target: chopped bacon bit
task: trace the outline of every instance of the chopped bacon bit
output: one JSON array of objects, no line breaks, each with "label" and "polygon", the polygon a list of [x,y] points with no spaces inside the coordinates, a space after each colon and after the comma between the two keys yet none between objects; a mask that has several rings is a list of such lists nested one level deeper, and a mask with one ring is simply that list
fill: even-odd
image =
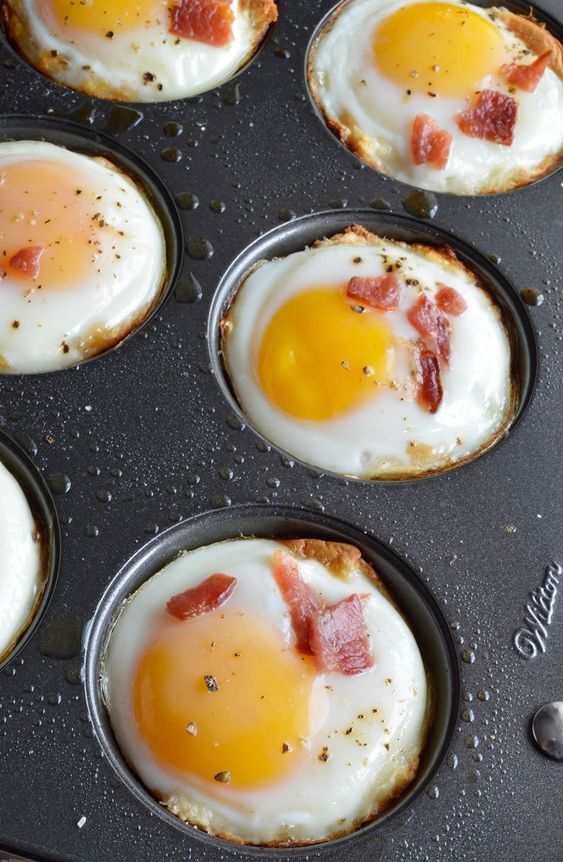
[{"label": "chopped bacon bit", "polygon": [[459,316],[466,310],[467,306],[465,301],[455,289],[438,282],[437,287],[439,288],[435,296],[437,305],[440,310],[452,316]]},{"label": "chopped bacon bit", "polygon": [[362,305],[368,306],[381,311],[390,311],[395,310],[399,307],[400,287],[399,279],[395,273],[387,273],[379,276],[367,277],[355,276],[350,279],[346,291],[347,297]]},{"label": "chopped bacon bit", "polygon": [[232,25],[235,17],[231,7],[232,0],[180,0],[170,10],[170,16],[169,31],[173,34],[184,38],[188,38],[214,46],[224,46],[230,44],[233,38]]},{"label": "chopped bacon bit", "polygon": [[9,261],[9,265],[15,269],[19,270],[23,274],[33,279],[38,277],[40,270],[40,261],[45,249],[44,245],[40,245],[25,247],[13,255]]},{"label": "chopped bacon bit", "polygon": [[419,347],[417,351],[416,360],[417,361],[420,383],[417,395],[417,402],[431,413],[435,413],[442,402],[443,395],[443,391],[441,383],[440,364],[438,356],[434,352],[423,347]]},{"label": "chopped bacon bit", "polygon": [[511,97],[500,92],[487,89],[480,91],[477,103],[474,107],[456,115],[456,122],[462,132],[468,136],[486,140],[508,146],[512,145],[518,109],[516,101]]},{"label": "chopped bacon bit", "polygon": [[168,613],[180,620],[186,620],[209,612],[221,606],[233,592],[237,583],[237,578],[218,573],[211,575],[194,588],[190,588],[181,593],[174,596],[167,602],[166,608]]},{"label": "chopped bacon bit", "polygon": [[272,554],[271,563],[272,573],[284,600],[289,606],[292,625],[296,638],[296,646],[303,653],[310,654],[309,635],[311,615],[322,609],[322,603],[319,597],[309,585],[303,581],[299,574],[297,564],[293,557],[285,551],[280,549]]},{"label": "chopped bacon bit", "polygon": [[407,311],[407,317],[409,321],[422,337],[426,346],[439,354],[447,364],[451,356],[451,349],[449,337],[449,323],[438,311],[435,305],[426,295],[422,294],[414,305]]},{"label": "chopped bacon bit", "polygon": [[429,164],[439,170],[444,169],[448,160],[453,136],[445,130],[439,130],[436,121],[427,114],[421,113],[416,116],[413,123],[410,148],[412,160],[415,165]]},{"label": "chopped bacon bit", "polygon": [[369,649],[367,630],[360,598],[356,593],[334,605],[318,610],[312,615],[310,623],[310,646],[318,670],[335,671],[348,675],[355,675],[374,665]]},{"label": "chopped bacon bit", "polygon": [[508,83],[518,88],[532,93],[536,88],[550,62],[551,56],[551,50],[548,50],[534,61],[530,64],[525,64],[511,63],[501,66],[500,73]]}]

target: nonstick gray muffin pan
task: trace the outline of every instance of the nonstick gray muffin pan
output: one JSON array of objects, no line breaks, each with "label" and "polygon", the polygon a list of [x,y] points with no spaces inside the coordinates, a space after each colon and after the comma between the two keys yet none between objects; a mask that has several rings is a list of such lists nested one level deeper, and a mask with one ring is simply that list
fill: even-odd
[{"label": "nonstick gray muffin pan", "polygon": [[[531,717],[544,702],[563,699],[563,597],[554,590],[550,620],[538,638],[528,608],[549,567],[561,584],[561,391],[563,175],[560,171],[527,188],[506,194],[478,198],[437,195],[425,203],[427,218],[412,218],[411,188],[364,167],[328,134],[309,101],[303,71],[308,41],[332,0],[283,1],[278,24],[255,61],[229,84],[193,100],[152,105],[119,107],[65,90],[30,69],[7,44],[0,44],[0,139],[27,134],[112,154],[144,178],[165,219],[172,265],[169,292],[146,325],[118,349],[72,370],[41,375],[0,377],[0,457],[16,470],[45,518],[52,518],[51,500],[39,477],[51,488],[62,535],[52,519],[54,575],[60,551],[59,573],[45,597],[51,599],[27,640],[0,672],[0,856],[63,862],[200,862],[260,856],[360,862],[450,862],[562,861],[561,764],[541,754],[530,732]],[[383,571],[417,633],[439,693],[436,728],[419,781],[387,817],[342,842],[288,852],[253,850],[203,838],[158,810],[119,755],[99,699],[96,676],[99,654],[114,605],[178,549],[237,534],[342,536],[356,542]],[[504,441],[474,462],[434,478],[396,483],[348,480],[299,463],[254,432],[233,401],[221,369],[216,326],[230,290],[254,256],[292,250],[355,221],[392,233],[449,242],[483,274],[516,327],[522,388],[520,415]],[[537,12],[561,36],[563,13],[559,0],[545,0]]]}]

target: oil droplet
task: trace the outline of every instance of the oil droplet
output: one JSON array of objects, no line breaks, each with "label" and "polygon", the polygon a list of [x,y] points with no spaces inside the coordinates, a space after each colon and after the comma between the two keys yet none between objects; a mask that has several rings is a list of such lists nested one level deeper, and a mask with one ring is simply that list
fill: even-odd
[{"label": "oil droplet", "polygon": [[274,55],[282,59],[288,59],[290,56],[290,52],[286,49],[282,47],[276,47],[274,50]]},{"label": "oil droplet", "polygon": [[372,201],[370,205],[373,209],[382,210],[388,211],[392,209],[391,204],[387,201],[383,199],[379,198]]},{"label": "oil droplet", "polygon": [[88,467],[88,471],[89,475],[94,476],[99,476],[101,473],[101,469],[97,466],[92,465]]},{"label": "oil droplet", "polygon": [[217,508],[230,507],[232,502],[230,498],[226,495],[219,494],[211,498],[210,502],[211,508]]},{"label": "oil droplet", "polygon": [[449,755],[446,762],[447,762],[448,767],[452,769],[452,770],[457,768],[459,762],[458,758],[456,754],[452,754],[450,755]]},{"label": "oil droplet", "polygon": [[36,442],[30,437],[24,433],[20,432],[13,435],[16,441],[26,452],[32,456],[36,456],[38,449]]},{"label": "oil droplet", "polygon": [[463,650],[461,653],[461,658],[464,663],[469,664],[474,663],[476,658],[475,653],[471,650]]},{"label": "oil droplet", "polygon": [[346,208],[348,205],[348,200],[344,198],[340,199],[334,199],[329,202],[329,207],[333,209],[337,209]]},{"label": "oil droplet", "polygon": [[222,214],[226,209],[226,205],[224,202],[217,200],[212,200],[209,205],[210,209],[217,214]]},{"label": "oil droplet", "polygon": [[105,489],[101,489],[97,492],[96,496],[98,500],[103,503],[108,503],[112,500],[112,495],[110,491]]},{"label": "oil droplet", "polygon": [[296,218],[296,214],[294,210],[288,208],[284,208],[279,211],[278,216],[281,221],[285,222],[290,221]]},{"label": "oil droplet", "polygon": [[475,717],[472,709],[466,709],[461,712],[461,717],[464,722],[469,723],[473,722]]},{"label": "oil droplet", "polygon": [[69,477],[61,473],[53,473],[48,476],[48,484],[51,490],[54,494],[61,495],[68,493],[71,487],[71,481]]},{"label": "oil droplet", "polygon": [[234,474],[233,470],[229,467],[224,467],[219,470],[219,476],[224,480],[228,481],[234,479]]},{"label": "oil droplet", "polygon": [[226,419],[226,425],[233,430],[240,431],[244,430],[245,426],[244,422],[234,413],[230,413]]},{"label": "oil droplet", "polygon": [[475,735],[470,735],[466,737],[465,746],[469,749],[473,749],[477,748],[479,744],[479,738]]},{"label": "oil droplet", "polygon": [[164,161],[171,162],[175,163],[180,162],[183,156],[182,151],[176,148],[169,147],[161,150],[161,157]]},{"label": "oil droplet", "polygon": [[434,218],[438,209],[438,201],[433,193],[421,190],[414,190],[407,195],[402,203],[405,210],[410,214],[416,217],[425,219],[428,218]]},{"label": "oil droplet", "polygon": [[163,129],[164,133],[166,137],[173,137],[181,135],[183,132],[183,126],[179,123],[171,121],[164,124]]},{"label": "oil droplet", "polygon": [[202,298],[203,292],[201,285],[194,275],[190,271],[185,278],[181,279],[175,289],[174,294],[176,301],[183,303],[193,303],[198,301]]},{"label": "oil droplet", "polygon": [[489,700],[490,698],[490,692],[487,690],[483,690],[483,689],[478,691],[477,696],[480,701],[484,701],[485,702]]},{"label": "oil droplet", "polygon": [[213,246],[209,240],[196,236],[189,236],[186,246],[186,252],[192,259],[199,260],[205,260],[210,258],[214,252]]},{"label": "oil droplet", "polygon": [[70,112],[70,115],[75,121],[92,125],[96,117],[98,109],[92,102],[85,102],[78,106],[77,108]]},{"label": "oil droplet", "polygon": [[57,692],[52,692],[54,693],[49,694],[48,699],[47,699],[49,704],[52,705],[59,705],[62,701],[62,696],[61,694]]},{"label": "oil droplet", "polygon": [[227,105],[233,106],[239,104],[241,96],[240,95],[240,83],[235,83],[225,91],[223,98],[223,102]]},{"label": "oil droplet", "polygon": [[143,119],[143,114],[138,110],[124,106],[116,105],[111,107],[107,115],[104,130],[115,135],[129,130],[137,126]]},{"label": "oil droplet", "polygon": [[86,525],[84,529],[84,533],[87,537],[92,538],[99,536],[99,528],[94,525]]},{"label": "oil droplet", "polygon": [[48,657],[63,659],[68,659],[79,655],[81,651],[81,645],[83,625],[83,618],[79,615],[65,615],[55,620],[42,629],[40,638],[39,649],[42,654]]},{"label": "oil droplet", "polygon": [[193,474],[188,474],[187,479],[188,484],[192,486],[199,484],[201,480],[200,476],[197,474],[191,473]]},{"label": "oil droplet", "polygon": [[176,195],[175,200],[179,208],[186,210],[195,210],[199,205],[199,201],[198,197],[194,194],[187,192],[182,192]]},{"label": "oil droplet", "polygon": [[427,795],[432,799],[438,799],[440,795],[440,792],[438,786],[434,785],[430,787],[429,787],[427,791]]},{"label": "oil droplet", "polygon": [[526,288],[521,291],[520,295],[526,304],[533,306],[540,306],[544,301],[544,295],[537,291],[532,288]]}]

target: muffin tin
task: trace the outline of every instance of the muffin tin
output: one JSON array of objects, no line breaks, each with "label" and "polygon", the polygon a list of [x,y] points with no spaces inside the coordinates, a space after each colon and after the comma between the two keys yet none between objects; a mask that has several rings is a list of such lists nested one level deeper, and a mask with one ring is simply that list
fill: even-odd
[{"label": "muffin tin", "polygon": [[[333,2],[317,0],[307,4],[280,2],[280,21],[262,52],[244,72],[218,90],[184,102],[124,107],[83,97],[44,80],[4,44],[0,50],[3,91],[0,137],[25,128],[30,135],[109,149],[141,174],[167,214],[172,264],[169,294],[147,324],[122,346],[75,369],[57,373],[0,377],[0,425],[9,436],[0,456],[28,466],[30,457],[52,487],[62,534],[60,572],[48,609],[0,675],[0,759],[4,781],[0,834],[0,854],[38,860],[221,860],[227,855],[369,860],[479,860],[493,853],[500,862],[536,857],[555,862],[560,856],[560,766],[536,750],[529,730],[531,716],[544,701],[561,698],[561,599],[557,598],[543,653],[527,660],[512,646],[532,590],[542,582],[546,565],[560,558],[560,458],[561,303],[557,291],[563,259],[560,247],[561,173],[507,195],[476,198],[439,195],[422,200],[435,216],[419,222],[404,214],[412,189],[362,166],[323,129],[308,98],[303,68],[309,38]],[[406,583],[405,612],[412,616],[417,601],[435,622],[436,661],[448,692],[434,762],[394,814],[339,843],[293,851],[255,851],[205,839],[163,815],[122,763],[97,698],[96,671],[105,628],[117,601],[177,548],[240,533],[280,533],[348,536],[388,570],[391,587]],[[233,401],[221,372],[216,323],[230,291],[255,255],[292,249],[357,219],[364,224],[439,241],[454,235],[456,249],[484,272],[516,321],[524,386],[518,429],[485,457],[441,476],[406,483],[362,482],[316,471],[281,452],[251,430]],[[543,0],[555,33],[563,32],[557,0]]]}]

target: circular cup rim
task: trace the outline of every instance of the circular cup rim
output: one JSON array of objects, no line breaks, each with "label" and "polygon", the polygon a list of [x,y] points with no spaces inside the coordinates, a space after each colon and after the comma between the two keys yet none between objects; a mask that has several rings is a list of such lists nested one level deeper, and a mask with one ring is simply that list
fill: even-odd
[{"label": "circular cup rim", "polygon": [[[540,370],[540,355],[537,334],[529,312],[515,287],[502,270],[465,239],[445,229],[406,214],[363,208],[335,208],[306,214],[269,229],[251,242],[232,260],[221,276],[213,296],[207,319],[207,342],[210,362],[215,382],[228,406],[244,427],[248,427],[259,440],[271,447],[279,454],[306,469],[312,469],[324,476],[368,486],[378,485],[387,486],[409,485],[426,481],[437,481],[447,476],[469,468],[497,451],[511,438],[526,416],[535,397]],[[303,460],[272,441],[260,431],[243,410],[235,396],[224,364],[219,333],[219,323],[223,312],[254,264],[244,267],[245,261],[264,245],[268,245],[276,235],[289,231],[298,235],[300,227],[316,220],[335,221],[334,227],[327,226],[326,233],[319,233],[318,239],[344,229],[345,224],[368,221],[389,222],[389,226],[403,227],[423,235],[429,240],[438,239],[442,244],[451,244],[456,252],[459,245],[463,257],[495,286],[494,296],[507,296],[515,311],[510,311],[510,320],[517,319],[522,324],[523,336],[520,353],[525,352],[529,359],[529,378],[522,388],[513,419],[502,436],[475,456],[433,473],[392,479],[380,478],[364,478],[337,472]],[[500,285],[500,291],[495,290],[497,281]]]},{"label": "circular cup rim", "polygon": [[[134,797],[163,821],[183,834],[224,851],[234,852],[247,856],[262,856],[277,860],[290,856],[294,858],[331,851],[382,827],[404,812],[426,789],[443,763],[454,735],[461,702],[461,666],[450,628],[441,605],[431,590],[417,575],[412,565],[376,536],[339,517],[315,512],[299,506],[244,503],[225,509],[212,509],[197,513],[168,528],[136,550],[122,565],[106,587],[86,628],[83,672],[86,702],[90,721],[97,739],[111,768]],[[311,527],[330,530],[349,541],[366,545],[392,566],[400,579],[422,603],[433,623],[435,643],[439,643],[447,670],[450,700],[448,712],[434,756],[418,786],[403,793],[396,806],[351,833],[331,840],[304,845],[281,847],[247,844],[239,845],[227,839],[208,834],[171,814],[154,798],[122,754],[115,737],[109,745],[107,727],[112,738],[113,732],[100,687],[100,668],[118,609],[130,595],[174,558],[182,548],[181,544],[167,555],[167,562],[160,563],[154,572],[149,563],[169,537],[200,529],[207,522],[228,519],[234,515],[258,522],[263,518],[293,519]],[[261,534],[261,530],[240,532],[234,526],[229,534],[231,538]],[[401,605],[408,619],[410,613]]]},{"label": "circular cup rim", "polygon": [[[48,551],[45,581],[39,601],[29,622],[10,650],[0,660],[0,671],[8,667],[39,630],[55,591],[60,571],[62,552],[62,538],[59,518],[53,496],[43,475],[24,448],[4,429],[0,427],[0,460],[14,477],[24,492],[35,519],[41,521],[41,533],[47,537]],[[3,456],[7,452],[20,471],[26,485],[21,481],[20,476],[14,473]]]},{"label": "circular cup rim", "polygon": [[[154,212],[163,232],[166,250],[166,275],[157,297],[147,316],[118,343],[74,364],[57,369],[27,372],[19,371],[5,373],[6,377],[21,378],[45,377],[72,371],[105,358],[129,344],[149,325],[171,297],[184,266],[184,248],[185,240],[183,224],[172,193],[161,176],[145,158],[107,133],[90,127],[86,127],[70,119],[29,114],[0,114],[0,143],[27,140],[23,135],[11,137],[11,129],[18,129],[31,135],[30,140],[42,140],[81,154],[105,156],[123,170],[140,188]],[[52,138],[58,134],[76,139],[76,148],[80,139],[92,147],[92,151],[76,149],[72,144],[60,144]]]}]

